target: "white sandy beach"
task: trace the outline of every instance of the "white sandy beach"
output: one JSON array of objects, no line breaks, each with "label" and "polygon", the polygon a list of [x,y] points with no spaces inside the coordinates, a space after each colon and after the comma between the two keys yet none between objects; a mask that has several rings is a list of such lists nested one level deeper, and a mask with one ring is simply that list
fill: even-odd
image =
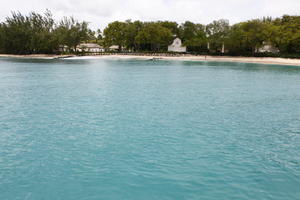
[{"label": "white sandy beach", "polygon": [[167,60],[190,61],[203,61],[226,62],[232,62],[251,63],[272,64],[281,65],[285,65],[300,66],[300,59],[281,58],[267,57],[244,57],[222,56],[195,56],[191,55],[173,56],[167,56],[133,55],[123,55],[119,54],[111,55],[105,55],[83,56],[61,55],[33,54],[35,55],[16,55],[4,54],[0,54],[0,57],[11,58],[28,58],[51,59],[63,58],[68,59],[103,59],[101,58],[110,59],[144,59],[149,60],[147,59]]},{"label": "white sandy beach", "polygon": [[194,61],[204,61],[225,62],[232,62],[251,63],[272,64],[281,65],[285,65],[300,66],[300,59],[279,58],[265,57],[243,57],[221,56],[194,56],[190,55],[178,56],[151,56],[145,55],[141,56],[137,55],[98,55],[96,56],[92,56],[74,57],[66,58],[69,59],[99,59],[104,58],[109,59],[145,59],[147,60],[152,59],[163,60]]},{"label": "white sandy beach", "polygon": [[0,54],[0,58],[27,58],[32,59],[30,58],[45,59],[53,59],[62,58],[70,56],[73,56],[71,55],[62,55],[46,54],[38,54],[22,55],[6,54]]}]

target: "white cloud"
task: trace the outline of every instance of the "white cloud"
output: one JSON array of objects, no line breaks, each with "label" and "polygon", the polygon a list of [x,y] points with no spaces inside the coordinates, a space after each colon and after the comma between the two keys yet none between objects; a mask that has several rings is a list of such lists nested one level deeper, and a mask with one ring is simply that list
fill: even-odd
[{"label": "white cloud", "polygon": [[26,14],[30,11],[44,12],[47,8],[51,10],[57,20],[63,16],[73,16],[79,19],[90,22],[93,29],[99,28],[103,29],[108,23],[115,20],[119,20],[123,21],[128,19],[148,21],[159,20],[169,20],[176,21],[180,23],[188,20],[200,23],[207,24],[213,20],[222,18],[229,19],[232,24],[241,21],[255,18],[259,18],[263,16],[271,16],[276,17],[285,14],[300,14],[300,0],[212,0],[127,0],[52,0],[11,0],[0,2],[0,20],[3,21],[7,15],[8,17],[11,11],[19,11]]}]

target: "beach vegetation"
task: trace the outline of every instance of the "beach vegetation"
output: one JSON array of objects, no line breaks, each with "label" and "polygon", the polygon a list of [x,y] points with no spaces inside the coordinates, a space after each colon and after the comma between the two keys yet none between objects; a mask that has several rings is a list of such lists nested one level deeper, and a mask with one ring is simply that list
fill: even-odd
[{"label": "beach vegetation", "polygon": [[[19,54],[59,53],[59,48],[62,47],[70,53],[76,53],[78,45],[82,43],[96,43],[108,49],[111,47],[117,47],[116,51],[139,52],[166,52],[168,47],[175,38],[180,38],[189,53],[196,54],[229,55],[258,56],[266,55],[270,56],[293,57],[300,57],[300,16],[294,16],[286,15],[276,18],[267,17],[245,21],[231,25],[227,19],[216,20],[206,25],[189,21],[180,24],[170,21],[157,21],[147,22],[127,20],[123,22],[119,21],[110,22],[103,31],[99,29],[95,31],[91,30],[88,23],[84,21],[79,21],[72,17],[63,17],[59,22],[55,21],[50,11],[46,9],[46,13],[40,14],[32,11],[28,15],[24,15],[18,12],[14,12],[2,22],[0,24],[0,53]],[[274,49],[274,52],[265,51],[265,45],[270,49]]]},{"label": "beach vegetation", "polygon": [[0,50],[2,53],[17,54],[38,54],[43,53],[48,54],[57,52],[60,45],[67,45],[71,49],[76,50],[76,46],[82,41],[90,39],[91,33],[87,22],[79,22],[72,17],[64,17],[58,24],[53,18],[51,12],[47,10],[43,15],[35,12],[32,12],[27,15],[24,15],[19,12],[12,12],[12,16],[6,18],[5,22],[2,22],[0,28]]}]

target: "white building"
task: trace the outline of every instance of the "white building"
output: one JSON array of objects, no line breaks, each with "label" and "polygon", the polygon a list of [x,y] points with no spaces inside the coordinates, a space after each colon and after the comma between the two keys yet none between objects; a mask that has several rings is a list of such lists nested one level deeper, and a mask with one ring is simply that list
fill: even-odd
[{"label": "white building", "polygon": [[67,45],[59,45],[59,51],[62,52],[67,52],[69,49]]},{"label": "white building", "polygon": [[279,49],[274,46],[270,43],[266,42],[263,42],[263,46],[257,49],[257,52],[260,53],[266,53],[264,52],[273,53],[279,53]]},{"label": "white building", "polygon": [[168,46],[168,51],[171,52],[186,52],[186,48],[187,50],[186,46],[183,46],[182,43],[181,39],[177,38],[176,38],[171,45]]},{"label": "white building", "polygon": [[78,51],[81,52],[85,52],[96,53],[103,52],[106,50],[103,47],[97,44],[93,43],[83,43],[79,45],[78,46]]},{"label": "white building", "polygon": [[111,51],[119,51],[119,45],[113,45],[109,47],[108,50]]}]

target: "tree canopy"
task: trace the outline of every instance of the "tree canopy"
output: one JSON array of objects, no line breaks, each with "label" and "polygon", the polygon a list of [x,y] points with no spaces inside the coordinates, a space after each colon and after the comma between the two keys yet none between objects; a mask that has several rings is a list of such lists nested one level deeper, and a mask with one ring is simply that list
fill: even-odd
[{"label": "tree canopy", "polygon": [[70,16],[70,18],[64,17],[58,24],[53,18],[51,12],[47,10],[43,15],[33,12],[29,13],[29,15],[23,15],[18,12],[13,12],[11,17],[7,17],[5,22],[2,22],[0,26],[0,52],[15,54],[23,54],[46,53],[53,53],[57,51],[60,45],[67,45],[68,47],[76,49],[76,46],[81,42],[85,40],[89,39],[89,34],[91,31],[88,27],[88,22],[79,22]]},{"label": "tree canopy", "polygon": [[147,22],[126,20],[125,22],[115,21],[107,25],[103,32],[99,29],[94,31],[89,28],[87,21],[80,22],[72,17],[65,17],[61,20],[57,22],[53,19],[51,12],[47,10],[43,15],[35,12],[24,15],[18,12],[13,12],[11,16],[6,18],[4,22],[0,23],[0,53],[22,54],[45,53],[56,53],[61,45],[67,46],[70,51],[75,51],[79,43],[86,42],[92,42],[100,44],[108,48],[113,45],[118,45],[120,51],[166,51],[168,47],[176,37],[182,39],[183,45],[187,46],[188,52],[195,53],[213,53],[224,52],[225,47],[226,53],[234,55],[255,55],[260,47],[267,43],[272,45],[279,50],[281,55],[300,55],[300,16],[292,16],[286,15],[274,19],[267,17],[260,19],[255,19],[230,25],[228,20],[223,19],[214,21],[206,25],[187,21],[181,24],[170,21],[165,21]]}]

